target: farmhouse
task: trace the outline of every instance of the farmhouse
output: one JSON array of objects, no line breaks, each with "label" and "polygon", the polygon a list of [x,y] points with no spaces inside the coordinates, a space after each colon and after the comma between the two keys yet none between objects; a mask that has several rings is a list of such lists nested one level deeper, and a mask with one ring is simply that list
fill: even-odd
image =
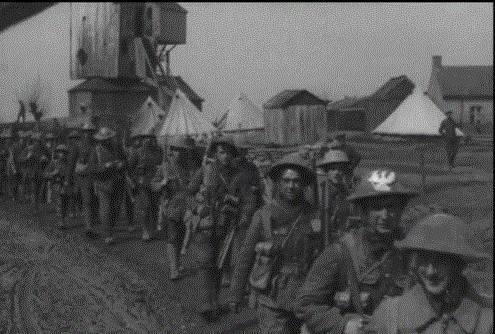
[{"label": "farmhouse", "polygon": [[453,112],[453,118],[457,121],[462,124],[463,128],[469,132],[475,131],[480,134],[486,134],[493,135],[493,66],[446,66],[442,65],[442,56],[432,56],[432,70],[428,86],[427,94],[443,112],[450,110]]}]

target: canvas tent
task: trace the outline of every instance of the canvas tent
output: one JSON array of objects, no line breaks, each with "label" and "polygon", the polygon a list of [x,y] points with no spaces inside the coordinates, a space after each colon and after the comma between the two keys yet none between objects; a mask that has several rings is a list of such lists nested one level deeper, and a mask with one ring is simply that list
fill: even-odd
[{"label": "canvas tent", "polygon": [[[441,123],[446,117],[444,113],[437,107],[429,97],[423,94],[421,90],[417,89],[403,101],[395,111],[381,124],[371,133],[380,134],[410,136],[440,136],[439,129]],[[461,136],[465,135],[457,128],[457,135]]]},{"label": "canvas tent", "polygon": [[203,135],[208,135],[216,129],[213,126],[190,101],[181,90],[176,90],[175,94],[170,105],[168,113],[160,125],[157,135],[158,137],[170,139],[175,137],[179,137],[187,135],[197,138]]},{"label": "canvas tent", "polygon": [[142,133],[151,133],[151,129],[157,125],[155,124],[165,117],[167,113],[156,103],[152,97],[148,97],[142,105],[136,115],[133,121],[133,126],[131,134]]},{"label": "canvas tent", "polygon": [[226,123],[225,131],[238,131],[262,129],[264,127],[263,120],[263,115],[262,110],[253,103],[244,93],[241,93],[233,99],[230,104],[228,108],[227,125]]}]

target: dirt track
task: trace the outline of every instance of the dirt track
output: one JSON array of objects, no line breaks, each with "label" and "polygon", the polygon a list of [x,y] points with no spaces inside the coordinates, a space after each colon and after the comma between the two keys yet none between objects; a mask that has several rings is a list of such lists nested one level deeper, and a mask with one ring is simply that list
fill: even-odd
[{"label": "dirt track", "polygon": [[[19,222],[26,226],[39,226],[43,234],[47,236],[47,240],[64,240],[68,238],[74,243],[93,246],[100,259],[113,258],[125,272],[134,273],[141,279],[150,293],[148,301],[150,305],[162,319],[171,333],[256,333],[252,321],[255,312],[246,308],[238,315],[226,315],[217,324],[205,324],[193,311],[196,299],[195,278],[188,278],[178,283],[171,284],[167,278],[168,273],[164,241],[159,241],[144,244],[139,239],[139,235],[121,232],[121,237],[114,246],[106,247],[100,242],[89,242],[81,238],[81,229],[77,228],[63,233],[55,232],[49,227],[54,226],[55,216],[50,214],[33,217],[30,205],[20,205],[5,200],[0,207],[6,213],[2,213],[3,218],[11,222]],[[465,150],[460,152],[459,161],[461,166],[448,173],[433,159],[427,162],[427,179],[426,194],[415,201],[419,202],[439,203],[470,222],[493,212],[493,155],[492,151],[475,152]],[[378,161],[372,158],[364,158],[357,173],[362,173],[374,167],[386,165],[395,169],[402,174],[401,178],[412,187],[418,188],[420,184],[420,168],[416,161],[402,162],[397,159],[386,159]],[[240,323],[242,327],[234,331],[234,325]],[[35,242],[25,238],[24,244]],[[367,152],[377,156],[380,152]],[[78,220],[74,219],[75,226]],[[244,322],[248,323],[242,328]]]}]

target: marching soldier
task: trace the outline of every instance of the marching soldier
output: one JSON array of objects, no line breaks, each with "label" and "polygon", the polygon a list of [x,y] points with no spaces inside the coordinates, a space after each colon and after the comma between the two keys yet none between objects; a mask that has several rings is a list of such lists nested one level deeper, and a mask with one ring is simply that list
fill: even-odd
[{"label": "marching soldier", "polygon": [[351,329],[361,326],[366,317],[370,315],[379,303],[387,296],[393,297],[401,294],[408,284],[407,273],[397,249],[393,246],[393,242],[401,237],[399,226],[400,216],[410,199],[417,196],[416,192],[404,188],[397,180],[397,175],[392,170],[381,169],[373,171],[360,181],[354,192],[347,199],[355,202],[363,209],[366,225],[353,230],[325,249],[315,261],[297,297],[295,308],[297,315],[303,320],[310,331],[316,333],[353,333]]},{"label": "marching soldier", "polygon": [[325,243],[326,245],[337,239],[344,233],[349,231],[353,226],[352,218],[358,218],[357,208],[346,199],[353,190],[353,178],[347,172],[351,163],[347,155],[344,151],[334,149],[330,149],[325,154],[323,158],[316,163],[321,199],[323,214],[323,228]]},{"label": "marching soldier", "polygon": [[52,200],[55,204],[58,218],[57,226],[60,230],[66,227],[65,221],[70,197],[65,194],[64,189],[65,178],[69,173],[68,159],[69,153],[69,148],[64,144],[59,144],[54,150],[54,154],[52,160],[45,170],[44,177],[50,180],[52,184]]},{"label": "marching soldier", "polygon": [[275,183],[275,191],[272,201],[263,205],[254,215],[242,247],[233,275],[228,300],[231,311],[237,312],[244,293],[244,288],[255,256],[254,265],[249,276],[249,282],[251,286],[258,294],[257,300],[258,306],[259,333],[298,333],[302,323],[293,312],[295,297],[311,264],[314,257],[314,250],[309,247],[311,240],[317,237],[310,223],[316,214],[315,209],[305,200],[303,188],[316,183],[316,177],[307,161],[301,159],[299,152],[287,156],[271,167],[267,174]]},{"label": "marching soldier", "polygon": [[482,253],[471,247],[467,240],[469,227],[458,218],[447,214],[434,214],[423,219],[410,231],[404,240],[395,242],[396,247],[407,252],[411,261],[410,265],[418,283],[409,291],[400,296],[383,301],[374,313],[372,319],[365,332],[370,333],[407,333],[444,334],[464,333],[483,334],[493,333],[493,306],[486,305],[476,294],[463,275],[467,263],[488,258],[487,254]]},{"label": "marching soldier", "polygon": [[98,201],[93,186],[93,179],[89,172],[88,166],[94,146],[93,136],[96,130],[91,121],[87,121],[83,126],[81,130],[81,139],[79,147],[78,157],[75,169],[75,187],[81,191],[84,222],[85,228],[85,233],[88,238],[94,239],[100,236],[94,231],[95,225],[98,220]]},{"label": "marching soldier", "polygon": [[[129,232],[134,232],[136,229],[136,225],[134,211],[134,200],[136,195],[137,189],[130,184],[128,179],[126,178],[127,183],[128,181],[129,190],[125,192],[124,197],[124,203],[127,219],[127,228]],[[131,159],[136,155],[138,150],[141,146],[141,137],[132,137],[128,146],[124,145],[124,149],[128,163],[130,163]],[[128,175],[132,175],[132,170],[128,169]]]},{"label": "marching soldier", "polygon": [[347,175],[353,175],[355,169],[359,164],[362,158],[360,154],[351,146],[346,142],[346,133],[341,131],[337,131],[332,134],[332,142],[328,143],[328,149],[339,150],[345,152],[349,159],[349,163],[345,171]]},{"label": "marching soldier", "polygon": [[[47,168],[49,164],[50,165],[55,158],[55,148],[59,145],[60,141],[60,137],[58,133],[48,132],[44,138],[44,144],[46,151],[48,154],[48,159]],[[43,188],[46,195],[46,203],[53,203],[54,195],[52,178],[43,177],[44,186]]]},{"label": "marching soldier", "polygon": [[114,239],[112,235],[114,227],[120,214],[120,209],[126,187],[125,173],[126,167],[126,158],[121,146],[115,143],[112,139],[116,136],[116,132],[107,127],[103,127],[93,136],[97,143],[92,152],[88,165],[88,172],[94,176],[94,189],[98,198],[99,208],[99,219],[103,226],[106,244],[110,244]]},{"label": "marching soldier", "polygon": [[[239,155],[238,149],[230,140],[218,140],[211,144],[211,152],[215,152],[215,159],[210,164],[202,166],[195,174],[188,189],[190,195],[196,195],[199,205],[197,210],[200,221],[198,232],[194,237],[194,247],[197,255],[201,254],[201,260],[198,266],[198,275],[201,281],[200,296],[203,300],[198,310],[208,322],[216,321],[223,311],[218,302],[218,298],[221,282],[221,274],[217,266],[217,261],[224,235],[225,230],[221,222],[221,210],[225,205],[225,196],[227,195],[230,183],[236,172],[234,161]],[[189,232],[192,232],[192,222],[188,226]],[[188,232],[186,231],[185,244],[188,239]]]},{"label": "marching soldier", "polygon": [[162,165],[159,166],[152,186],[158,193],[160,197],[160,204],[157,230],[160,231],[164,220],[167,234],[167,257],[170,264],[170,280],[177,280],[187,273],[183,267],[179,265],[179,254],[186,232],[184,218],[188,208],[194,206],[192,199],[187,190],[191,177],[201,165],[201,157],[195,149],[194,142],[191,138],[186,138],[169,146],[170,150],[170,155],[165,153]]},{"label": "marching soldier", "polygon": [[137,223],[142,227],[143,231],[142,239],[146,241],[151,240],[155,231],[158,214],[159,199],[159,195],[152,187],[152,181],[155,177],[158,165],[160,165],[163,159],[163,150],[158,144],[155,136],[150,130],[150,133],[133,133],[132,136],[141,140],[141,147],[134,151],[129,163],[129,177],[130,184],[126,190],[131,191],[135,187],[138,194],[135,201],[134,213],[137,215]]},{"label": "marching soldier", "polygon": [[38,209],[44,199],[44,183],[43,172],[49,163],[49,153],[45,146],[43,141],[42,134],[38,132],[38,133],[33,134],[33,138],[36,142],[34,144],[35,146],[32,153],[34,157],[31,161],[31,174],[29,175],[30,187],[30,192],[37,209]]},{"label": "marching soldier", "polygon": [[1,143],[0,152],[0,190],[2,197],[8,197],[8,175],[7,168],[8,164],[7,163],[9,156],[9,150],[11,133],[10,129],[5,129],[0,136]]}]

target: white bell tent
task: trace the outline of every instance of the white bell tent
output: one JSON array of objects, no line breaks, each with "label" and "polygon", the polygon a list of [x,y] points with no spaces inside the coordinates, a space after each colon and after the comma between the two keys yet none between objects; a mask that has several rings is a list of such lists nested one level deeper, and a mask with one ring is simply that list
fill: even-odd
[{"label": "white bell tent", "polygon": [[232,100],[228,108],[227,124],[224,130],[227,131],[237,131],[261,129],[264,127],[263,120],[263,115],[262,110],[258,107],[248,98],[246,94],[240,93]]}]

